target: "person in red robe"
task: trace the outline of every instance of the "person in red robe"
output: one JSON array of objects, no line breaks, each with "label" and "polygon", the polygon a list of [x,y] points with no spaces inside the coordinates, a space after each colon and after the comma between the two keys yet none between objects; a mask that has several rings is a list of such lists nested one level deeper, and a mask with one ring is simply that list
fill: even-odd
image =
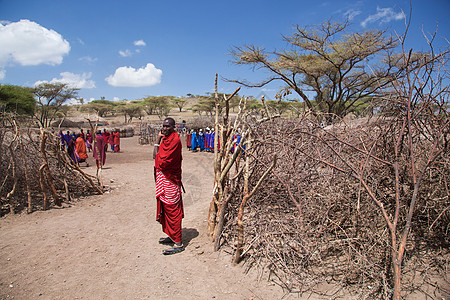
[{"label": "person in red robe", "polygon": [[114,145],[114,131],[115,133],[114,129],[110,134],[109,140],[109,144],[111,148],[111,151],[114,152],[115,152]]},{"label": "person in red robe", "polygon": [[169,237],[159,239],[159,244],[165,244],[172,245],[172,247],[163,251],[163,254],[168,255],[180,252],[184,250],[182,242],[182,220],[184,214],[181,190],[182,183],[181,182],[182,145],[178,133],[174,130],[176,121],[172,118],[166,118],[163,122],[163,128],[158,136],[158,141],[154,148],[155,162],[154,173],[156,184],[157,214],[157,221],[162,225],[162,229]]},{"label": "person in red robe", "polygon": [[86,139],[86,146],[89,152],[92,150],[92,143],[93,139],[92,135],[89,130],[87,130]]},{"label": "person in red robe", "polygon": [[105,164],[106,160],[106,155],[105,146],[106,144],[100,130],[97,133],[95,142],[95,146],[93,150],[93,156],[96,160],[97,169],[98,169]]},{"label": "person in red robe", "polygon": [[86,160],[88,159],[86,144],[84,138],[79,134],[75,142],[75,148],[76,152],[78,155],[78,163],[85,162],[86,162],[86,167],[90,166],[89,165]]},{"label": "person in red robe", "polygon": [[192,135],[192,131],[188,131],[187,135],[186,136],[186,145],[188,150],[191,150],[191,143]]},{"label": "person in red robe", "polygon": [[114,133],[113,131],[113,141],[114,149],[113,147],[114,152],[120,152],[120,132],[117,128]]},{"label": "person in red robe", "polygon": [[108,146],[108,145],[110,141],[111,134],[105,129],[103,131],[103,137],[105,144],[104,142],[105,152],[107,152]]}]

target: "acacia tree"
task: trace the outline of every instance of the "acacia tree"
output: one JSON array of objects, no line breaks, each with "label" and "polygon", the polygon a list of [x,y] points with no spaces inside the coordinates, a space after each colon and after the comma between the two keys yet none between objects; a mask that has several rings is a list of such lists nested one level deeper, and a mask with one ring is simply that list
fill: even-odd
[{"label": "acacia tree", "polygon": [[215,108],[215,101],[213,97],[209,96],[199,96],[198,103],[194,104],[192,108],[194,112],[198,112],[200,114],[203,112],[212,116],[214,112]]},{"label": "acacia tree", "polygon": [[142,105],[145,111],[148,115],[156,114],[161,119],[163,116],[167,116],[170,111],[172,107],[169,102],[169,101],[173,97],[169,96],[146,96],[148,97],[144,98],[141,105]]},{"label": "acacia tree", "polygon": [[175,99],[172,99],[172,103],[174,103],[178,108],[181,113],[183,107],[186,105],[187,101],[186,99],[177,98],[173,98]]},{"label": "acacia tree", "polygon": [[103,117],[107,115],[109,113],[113,112],[115,108],[118,104],[112,101],[102,99],[100,100],[94,100],[90,102],[86,105],[83,105],[82,110],[94,111],[99,117]]},{"label": "acacia tree", "polygon": [[[297,93],[306,104],[309,110],[316,116],[323,112],[328,123],[331,123],[335,116],[344,116],[355,109],[368,95],[372,95],[387,85],[393,77],[398,77],[399,70],[392,70],[388,60],[375,64],[379,55],[391,52],[397,44],[392,37],[387,37],[385,31],[373,30],[361,32],[348,33],[350,24],[346,22],[342,23],[333,23],[328,21],[317,26],[296,27],[295,32],[290,36],[284,36],[283,40],[288,43],[289,48],[280,51],[268,52],[263,48],[252,45],[237,46],[230,52],[233,58],[232,62],[239,65],[249,65],[269,72],[271,76],[259,83],[253,83],[246,81],[226,79],[228,81],[235,82],[247,87],[262,87],[274,81],[282,81],[287,85],[276,95],[279,100],[293,92]],[[368,61],[374,62],[369,70]]]},{"label": "acacia tree", "polygon": [[0,85],[0,107],[2,111],[15,112],[21,114],[33,115],[36,104],[33,94],[33,90],[30,88],[12,85]]},{"label": "acacia tree", "polygon": [[53,120],[63,104],[68,100],[77,97],[79,89],[71,87],[67,84],[63,83],[41,83],[34,88],[34,94],[37,98],[37,102],[38,108],[34,115],[41,127],[47,128]]},{"label": "acacia tree", "polygon": [[[138,103],[140,102],[132,101],[132,103],[122,103],[118,106],[118,110],[122,112],[124,115],[124,122],[127,123],[131,123],[131,122],[134,116],[135,117],[141,118],[142,116],[143,107]],[[128,120],[127,118],[128,115]]]}]

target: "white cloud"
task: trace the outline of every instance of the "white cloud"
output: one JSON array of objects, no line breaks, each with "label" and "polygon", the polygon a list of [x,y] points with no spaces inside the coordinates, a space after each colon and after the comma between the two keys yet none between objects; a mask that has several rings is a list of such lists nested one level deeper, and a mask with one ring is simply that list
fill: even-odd
[{"label": "white cloud", "polygon": [[27,20],[21,20],[18,22],[13,22],[0,24],[0,66],[5,66],[11,64],[18,63],[23,66],[45,64],[54,65],[61,64],[63,60],[63,56],[68,54],[70,50],[69,42],[64,39],[60,34],[53,30],[49,30],[34,22]]},{"label": "white cloud", "polygon": [[351,20],[358,15],[361,14],[361,11],[353,9],[351,9],[347,10],[344,14],[344,18],[345,17],[349,20]]},{"label": "white cloud", "polygon": [[389,22],[393,20],[401,20],[405,18],[405,16],[403,12],[395,13],[393,9],[391,8],[383,8],[377,7],[377,13],[368,17],[362,22],[361,21],[361,26],[366,27],[369,23],[373,23],[378,21],[381,23],[385,23]]},{"label": "white cloud", "polygon": [[113,97],[113,101],[118,101],[121,99],[118,97]]},{"label": "white cloud", "polygon": [[[89,80],[92,74],[90,73],[76,74],[69,72],[64,72],[60,73],[61,78],[53,78],[49,83],[63,83],[67,84],[72,88],[80,88],[78,89],[85,88],[85,89],[96,88],[95,83],[93,80]],[[42,83],[47,83],[49,82],[47,81],[37,81],[34,85],[36,86]]]},{"label": "white cloud", "polygon": [[0,69],[0,80],[3,80],[5,78],[6,74],[6,70],[2,69]]},{"label": "white cloud", "polygon": [[137,46],[146,46],[146,43],[142,40],[136,40],[138,41],[134,41],[134,45]]},{"label": "white cloud", "polygon": [[139,87],[150,86],[158,84],[161,82],[162,70],[157,69],[153,64],[149,63],[144,67],[136,70],[135,68],[131,67],[120,67],[116,70],[114,74],[109,76],[105,79],[111,86],[124,87]]},{"label": "white cloud", "polygon": [[120,50],[119,53],[122,57],[128,57],[132,55],[132,52],[130,50],[126,49],[125,51]]},{"label": "white cloud", "polygon": [[83,56],[85,57],[81,57],[80,56],[79,61],[84,61],[88,63],[93,63],[97,61],[98,60],[97,58],[93,58],[89,56]]}]

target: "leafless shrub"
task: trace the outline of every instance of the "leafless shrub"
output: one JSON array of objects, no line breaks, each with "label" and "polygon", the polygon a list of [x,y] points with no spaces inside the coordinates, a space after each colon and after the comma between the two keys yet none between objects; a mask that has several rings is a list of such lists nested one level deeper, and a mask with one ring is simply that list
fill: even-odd
[{"label": "leafless shrub", "polygon": [[203,129],[207,127],[212,128],[214,128],[214,117],[206,116],[199,116],[195,118],[194,118],[191,120],[190,120],[188,125],[189,129]]},{"label": "leafless shrub", "polygon": [[[448,49],[436,53],[432,44],[437,34],[425,35],[430,52],[420,53],[405,49],[406,34],[398,37],[401,53],[389,54],[387,58],[396,63],[391,66],[397,69],[396,75],[386,81],[379,77],[375,114],[366,122],[354,121],[323,128],[317,122],[317,118],[302,116],[298,122],[272,119],[266,108],[267,122],[246,122],[252,147],[245,150],[244,160],[249,166],[247,176],[235,176],[235,181],[224,185],[223,189],[232,195],[227,207],[222,246],[243,256],[249,268],[256,265],[270,270],[270,277],[291,292],[319,291],[319,287],[325,283],[332,283],[336,288],[326,292],[328,296],[336,295],[342,286],[361,298],[399,299],[417,293],[424,297],[437,298],[450,296],[450,285],[448,277],[449,256],[450,186],[449,142],[450,138]],[[278,164],[247,206],[245,216],[245,250],[240,240],[242,200],[247,191],[258,184],[274,154],[278,156]]]},{"label": "leafless shrub", "polygon": [[[25,208],[30,212],[34,210],[47,209],[47,193],[52,196],[54,205],[60,205],[60,198],[62,194],[67,199],[102,192],[100,187],[95,182],[95,177],[87,174],[70,162],[66,152],[61,149],[60,139],[52,130],[34,129],[29,126],[29,119],[2,114],[0,120],[1,124],[0,135],[0,189],[1,215],[9,212],[19,212]],[[48,170],[43,161],[47,160]],[[56,193],[52,193],[53,186]]]},{"label": "leafless shrub", "polygon": [[[273,120],[263,124],[254,124],[255,142],[251,163],[251,186],[261,176],[275,152],[279,156],[278,164],[248,205],[245,221],[246,248],[244,252],[248,268],[258,266],[270,269],[272,279],[291,292],[303,292],[313,290],[325,282],[332,282],[339,286],[345,286],[361,297],[392,297],[393,279],[391,237],[383,216],[361,181],[351,175],[352,167],[364,170],[365,181],[390,213],[395,214],[395,203],[396,193],[392,165],[388,165],[382,160],[392,160],[392,150],[396,147],[392,118],[381,118],[370,123],[365,122],[355,127],[342,126],[325,130],[308,119],[292,122],[285,120]],[[443,144],[443,149],[428,170],[420,189],[421,201],[417,201],[403,265],[403,290],[409,293],[423,288],[425,283],[432,283],[438,293],[448,293],[448,283],[445,272],[448,265],[450,207],[448,178],[450,174],[448,154],[448,144]],[[400,167],[398,235],[406,224],[414,185],[411,181],[409,162],[406,157]],[[236,242],[236,219],[240,197],[234,197],[230,202],[224,234],[224,245],[233,248]],[[416,144],[418,153],[428,153],[430,144],[423,138]],[[236,195],[244,187],[241,179],[236,186]],[[426,157],[417,157],[419,165],[426,165]],[[433,281],[437,278],[441,281],[437,286]],[[378,158],[367,160],[368,155]]]}]

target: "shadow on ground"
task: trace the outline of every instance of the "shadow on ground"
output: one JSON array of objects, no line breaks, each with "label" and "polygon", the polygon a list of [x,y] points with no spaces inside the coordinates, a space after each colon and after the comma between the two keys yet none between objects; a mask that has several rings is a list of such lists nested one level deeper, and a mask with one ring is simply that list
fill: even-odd
[{"label": "shadow on ground", "polygon": [[190,241],[199,236],[199,233],[197,229],[193,228],[183,228],[182,231],[183,243],[186,247],[190,242]]}]

